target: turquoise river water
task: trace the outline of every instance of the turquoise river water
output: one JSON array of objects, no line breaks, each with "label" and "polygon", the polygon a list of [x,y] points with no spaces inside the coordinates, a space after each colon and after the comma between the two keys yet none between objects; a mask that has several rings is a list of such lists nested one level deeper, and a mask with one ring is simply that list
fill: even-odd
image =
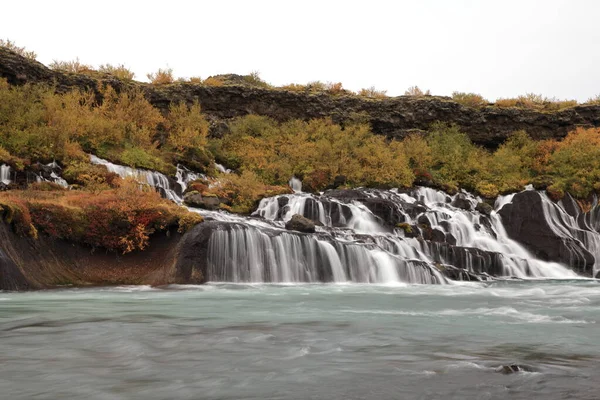
[{"label": "turquoise river water", "polygon": [[[372,285],[246,285],[214,284],[203,286],[90,288],[16,293],[0,292],[0,399],[439,399],[600,399],[600,283],[592,280],[565,281],[506,281],[453,285],[376,286]],[[529,371],[510,374],[498,373],[500,365],[519,364]]]}]

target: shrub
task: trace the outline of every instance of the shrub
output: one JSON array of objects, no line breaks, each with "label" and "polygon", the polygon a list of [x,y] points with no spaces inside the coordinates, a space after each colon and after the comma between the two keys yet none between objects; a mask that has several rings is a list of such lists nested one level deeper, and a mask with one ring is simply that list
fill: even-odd
[{"label": "shrub", "polygon": [[104,73],[110,74],[120,79],[126,79],[130,80],[134,79],[135,75],[132,71],[127,68],[122,64],[115,66],[108,64],[101,64],[98,70],[99,72]]},{"label": "shrub", "polygon": [[335,82],[337,83],[332,82],[328,82],[325,86],[326,91],[330,94],[335,95],[348,94],[349,92],[348,90],[344,89],[342,83],[340,82]]},{"label": "shrub", "polygon": [[326,84],[320,81],[314,81],[310,82],[306,85],[309,91],[310,92],[314,92],[318,93],[321,92],[325,92],[327,88]]},{"label": "shrub", "polygon": [[76,60],[70,61],[60,61],[54,60],[49,66],[49,68],[58,71],[70,73],[86,73],[94,71],[94,69],[91,65],[85,64],[80,62],[78,58],[74,59]]},{"label": "shrub", "polygon": [[146,75],[150,83],[158,85],[174,83],[175,79],[174,80],[173,69],[171,68],[164,68],[166,69],[159,68],[157,72],[149,73]]},{"label": "shrub", "polygon": [[557,111],[578,105],[577,100],[559,100],[555,98],[547,98],[539,94],[529,93],[528,94],[520,96],[516,98],[501,98],[496,100],[495,105],[499,107],[514,107],[523,108],[541,111]]},{"label": "shrub", "polygon": [[166,127],[169,134],[167,141],[168,144],[178,151],[183,151],[188,148],[205,147],[207,143],[207,138],[209,127],[208,121],[204,117],[201,112],[201,108],[197,100],[189,107],[183,102],[170,105],[166,120]]},{"label": "shrub", "polygon": [[187,81],[190,83],[198,84],[202,84],[203,82],[202,78],[198,76],[193,76],[195,77],[189,77]]},{"label": "shrub", "polygon": [[285,85],[280,87],[280,89],[294,92],[303,92],[308,91],[308,87],[305,85],[304,85],[292,83],[291,84]]},{"label": "shrub", "polygon": [[421,97],[422,96],[430,96],[431,94],[429,90],[427,90],[424,92],[417,86],[411,86],[405,91],[404,95],[409,96]]},{"label": "shrub", "polygon": [[370,87],[361,89],[358,94],[365,97],[379,99],[388,97],[386,95],[387,91],[385,90],[378,90],[373,86]]},{"label": "shrub", "polygon": [[225,83],[224,80],[218,77],[208,77],[202,82],[204,85],[216,87],[224,86]]},{"label": "shrub", "polygon": [[260,73],[257,71],[253,71],[248,75],[244,76],[244,79],[246,83],[252,86],[254,86],[264,88],[269,88],[272,86],[269,84],[260,77]]},{"label": "shrub", "polygon": [[120,188],[94,193],[83,191],[47,191],[29,190],[0,193],[0,205],[5,215],[5,221],[14,224],[16,229],[22,234],[32,235],[36,228],[54,238],[59,238],[125,253],[146,248],[151,234],[157,231],[164,230],[172,226],[178,226],[181,232],[202,221],[202,217],[163,199],[151,188],[141,189],[136,181],[124,180]]},{"label": "shrub", "polygon": [[592,97],[587,100],[584,104],[591,105],[600,105],[600,94],[597,95]]},{"label": "shrub", "polygon": [[16,45],[16,43],[8,39],[4,40],[5,39],[0,39],[0,47],[4,47],[22,56],[31,60],[36,60],[37,56],[37,54],[33,51],[29,51],[24,47],[20,47]]},{"label": "shrub", "polygon": [[488,104],[488,100],[487,100],[480,95],[475,93],[467,93],[454,91],[452,95],[453,100],[463,105],[471,107],[482,107]]}]

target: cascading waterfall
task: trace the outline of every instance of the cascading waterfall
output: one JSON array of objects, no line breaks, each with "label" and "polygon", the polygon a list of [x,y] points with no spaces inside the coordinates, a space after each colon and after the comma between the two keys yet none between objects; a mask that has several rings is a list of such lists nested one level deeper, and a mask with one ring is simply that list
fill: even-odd
[{"label": "cascading waterfall", "polygon": [[[465,192],[452,196],[430,188],[419,187],[410,191],[357,189],[353,191],[334,191],[319,195],[301,192],[301,182],[293,177],[289,183],[296,193],[262,199],[252,218],[220,212],[191,209],[218,223],[210,233],[206,251],[208,280],[231,282],[352,282],[387,284],[417,283],[442,284],[457,279],[485,279],[493,277],[538,278],[575,278],[576,274],[562,264],[538,260],[522,245],[509,238],[497,211],[512,200],[512,195],[498,198],[494,210],[485,215],[474,210],[482,200]],[[569,215],[561,204],[556,205],[545,197],[544,212],[555,233],[578,238],[599,259],[600,240],[597,234],[600,219],[583,213]],[[123,177],[131,176],[160,190],[166,198],[182,203],[181,195],[191,180],[205,177],[179,166],[175,181],[158,172],[139,170],[114,164],[91,155],[92,163],[101,164]],[[316,234],[308,234],[286,230],[285,225],[297,213],[317,222]]]},{"label": "cascading waterfall", "polygon": [[[330,197],[299,193],[263,199],[254,215],[263,218],[279,228],[296,213],[321,223],[318,231],[336,251],[338,262],[331,262],[331,251],[320,247],[316,242],[310,246],[302,241],[311,240],[311,235],[301,236],[295,233],[269,234],[256,228],[247,220],[232,231],[219,231],[211,240],[210,255],[216,280],[251,281],[314,281],[318,264],[330,272],[320,274],[332,281],[379,282],[442,283],[446,280],[438,273],[448,268],[458,268],[466,273],[523,278],[568,278],[578,276],[562,264],[538,260],[520,244],[509,238],[497,213],[493,211],[489,217],[472,210],[482,200],[466,193],[453,196],[428,188],[416,188],[411,192],[360,190],[366,198],[390,203],[407,226],[438,233],[440,240],[423,240],[408,236],[403,230],[388,226],[364,204],[370,201],[346,201]],[[343,274],[334,274],[331,265],[342,265]],[[453,205],[460,196],[464,209]],[[286,253],[290,259],[296,260],[296,264],[283,261]],[[218,266],[227,272],[222,275],[216,274]]]},{"label": "cascading waterfall", "polygon": [[90,160],[92,164],[103,165],[111,172],[115,173],[124,178],[131,177],[139,182],[153,187],[160,191],[162,196],[179,204],[183,202],[181,187],[179,187],[179,192],[166,175],[159,172],[132,168],[111,163],[94,155],[90,155]]},{"label": "cascading waterfall", "polygon": [[157,189],[161,194],[164,197],[179,204],[183,203],[183,195],[189,183],[197,179],[206,179],[205,175],[194,172],[180,165],[177,165],[175,180],[169,178],[165,175],[159,172],[133,168],[115,164],[100,158],[94,155],[90,155],[90,160],[92,164],[103,165],[111,172],[115,173],[124,178],[131,177],[142,184],[146,184]]},{"label": "cascading waterfall", "polygon": [[11,177],[11,167],[7,165],[3,164],[1,165],[0,166],[0,182],[6,185],[8,185],[12,182]]}]

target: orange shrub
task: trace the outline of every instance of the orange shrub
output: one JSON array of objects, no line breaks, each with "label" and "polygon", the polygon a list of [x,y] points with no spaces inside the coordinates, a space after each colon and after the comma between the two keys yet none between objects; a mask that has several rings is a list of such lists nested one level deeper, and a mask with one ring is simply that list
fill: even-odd
[{"label": "orange shrub", "polygon": [[431,94],[429,90],[427,90],[424,92],[417,86],[411,86],[405,91],[404,95],[409,96],[421,97],[422,96],[430,96]]},{"label": "orange shrub", "polygon": [[471,107],[482,107],[488,104],[488,100],[487,100],[480,95],[475,93],[467,93],[454,91],[452,95],[453,100],[463,105]]},{"label": "orange shrub", "polygon": [[361,97],[362,96],[370,98],[384,98],[388,97],[386,95],[387,91],[385,90],[378,90],[373,86],[369,87],[371,88],[365,88],[361,89],[358,93]]},{"label": "orange shrub", "polygon": [[158,72],[150,73],[146,75],[149,80],[152,84],[170,84],[174,82],[173,68],[164,68],[166,69],[159,68]]}]

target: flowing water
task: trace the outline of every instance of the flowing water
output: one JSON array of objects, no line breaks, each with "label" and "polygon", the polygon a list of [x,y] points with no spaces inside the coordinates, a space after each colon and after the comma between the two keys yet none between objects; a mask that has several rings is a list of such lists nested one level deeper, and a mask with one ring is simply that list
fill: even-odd
[{"label": "flowing water", "polygon": [[[580,281],[503,281],[441,285],[414,285],[390,287],[377,285],[242,285],[220,284],[161,288],[135,287],[76,289],[22,293],[0,293],[0,397],[8,399],[447,399],[599,399],[598,366],[600,362],[600,283],[590,280]],[[497,372],[502,365],[517,364],[529,372],[506,374]]]},{"label": "flowing water", "polygon": [[7,185],[11,183],[11,170],[10,166],[3,164],[1,165],[0,166],[0,183],[6,184]]}]

